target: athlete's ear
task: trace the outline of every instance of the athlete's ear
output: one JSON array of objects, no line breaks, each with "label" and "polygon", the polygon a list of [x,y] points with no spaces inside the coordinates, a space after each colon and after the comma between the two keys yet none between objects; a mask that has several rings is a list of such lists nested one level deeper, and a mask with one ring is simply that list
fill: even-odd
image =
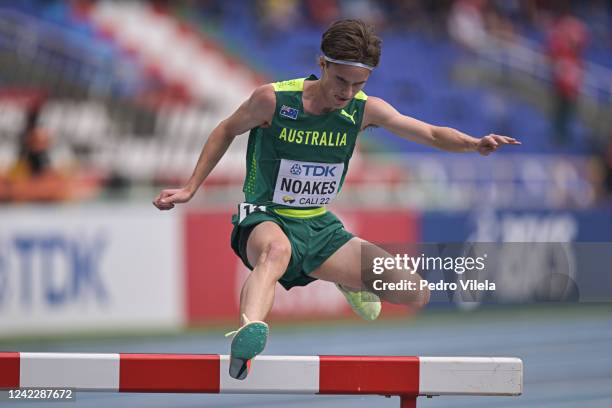
[{"label": "athlete's ear", "polygon": [[327,60],[326,62],[322,55],[321,57],[320,55],[319,60],[319,64],[322,74],[327,65]]}]

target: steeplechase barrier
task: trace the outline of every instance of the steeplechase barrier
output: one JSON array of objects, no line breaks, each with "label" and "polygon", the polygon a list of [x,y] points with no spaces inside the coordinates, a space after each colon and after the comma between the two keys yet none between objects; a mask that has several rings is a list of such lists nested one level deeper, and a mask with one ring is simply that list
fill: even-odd
[{"label": "steeplechase barrier", "polygon": [[221,393],[300,394],[327,394],[400,396],[401,408],[415,408],[418,396],[461,395],[502,396],[515,396],[522,394],[523,378],[523,367],[521,359],[501,357],[427,357],[405,356],[258,356],[253,360],[249,376],[243,381],[233,379],[228,375],[229,357],[225,355],[186,354],[62,353],[0,352],[0,389],[53,388],[72,389],[78,391],[97,391],[175,393]]}]

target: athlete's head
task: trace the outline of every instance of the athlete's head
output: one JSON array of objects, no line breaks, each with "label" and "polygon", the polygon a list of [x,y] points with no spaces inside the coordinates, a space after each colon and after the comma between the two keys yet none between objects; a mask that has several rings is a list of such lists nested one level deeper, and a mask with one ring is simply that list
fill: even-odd
[{"label": "athlete's head", "polygon": [[321,84],[327,99],[337,108],[345,106],[364,86],[373,68],[378,65],[381,52],[381,40],[374,32],[373,27],[360,20],[347,19],[334,22],[322,36],[321,47],[322,55],[319,62],[322,70]]}]

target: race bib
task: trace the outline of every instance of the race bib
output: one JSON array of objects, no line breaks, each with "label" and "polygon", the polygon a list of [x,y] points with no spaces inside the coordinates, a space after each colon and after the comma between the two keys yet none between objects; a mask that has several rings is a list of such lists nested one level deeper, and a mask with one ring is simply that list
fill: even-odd
[{"label": "race bib", "polygon": [[238,205],[239,215],[239,219],[238,223],[240,224],[247,216],[254,212],[266,212],[266,207],[262,205],[256,205],[244,202]]},{"label": "race bib", "polygon": [[281,159],[280,165],[273,198],[273,202],[284,205],[297,207],[312,206],[320,206],[328,204],[336,197],[340,184],[344,168],[344,163],[326,163],[306,162]]}]

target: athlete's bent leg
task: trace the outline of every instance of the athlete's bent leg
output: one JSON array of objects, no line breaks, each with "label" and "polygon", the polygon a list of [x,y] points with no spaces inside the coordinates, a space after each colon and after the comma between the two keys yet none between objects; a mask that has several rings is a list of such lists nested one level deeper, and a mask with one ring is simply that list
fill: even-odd
[{"label": "athlete's bent leg", "polygon": [[226,335],[233,335],[230,355],[229,374],[232,378],[243,380],[248,376],[251,359],[261,353],[266,345],[269,329],[267,324],[263,321],[272,307],[276,282],[284,273],[289,263],[291,255],[291,247],[288,239],[279,226],[272,222],[266,221],[254,227],[247,240],[246,250],[249,263],[255,267],[243,285],[240,301],[240,313],[241,327],[237,330]]},{"label": "athlete's bent leg", "polygon": [[[371,288],[371,284],[372,272],[373,259],[377,257],[392,257],[389,253],[379,247],[359,238],[355,237],[345,244],[329,258],[318,268],[309,275],[322,280],[334,282],[355,290],[364,290]],[[377,275],[385,282],[399,282],[406,280],[415,282],[416,290],[408,290],[396,291],[386,290],[374,292],[384,300],[391,303],[409,305],[417,309],[424,307],[429,300],[429,289],[419,290],[419,282],[422,278],[417,274],[409,274],[404,270],[386,270],[383,275]],[[362,280],[366,277],[366,283]],[[363,250],[367,251],[362,254]]]},{"label": "athlete's bent leg", "polygon": [[247,242],[247,255],[249,263],[255,267],[243,285],[240,298],[240,307],[241,325],[247,323],[243,320],[245,315],[251,320],[263,321],[272,307],[276,282],[282,277],[289,263],[291,255],[291,246],[287,237],[280,227],[273,222],[265,221],[255,227],[252,231]]}]

